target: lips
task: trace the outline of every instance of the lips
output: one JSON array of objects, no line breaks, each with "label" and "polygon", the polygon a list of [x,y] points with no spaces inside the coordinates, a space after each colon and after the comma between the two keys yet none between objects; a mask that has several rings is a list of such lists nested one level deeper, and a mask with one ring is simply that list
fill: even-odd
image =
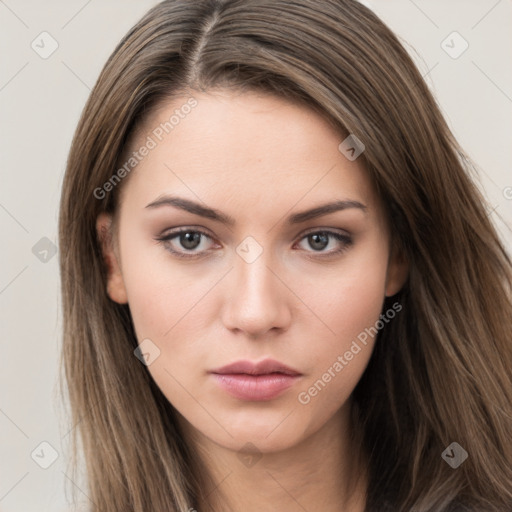
[{"label": "lips", "polygon": [[257,363],[246,360],[238,361],[214,370],[210,373],[221,374],[236,374],[259,375],[266,375],[274,373],[278,373],[293,376],[301,375],[299,372],[277,361],[270,359],[266,359]]},{"label": "lips", "polygon": [[267,359],[258,363],[248,361],[239,361],[222,367],[210,372],[217,383],[221,388],[232,396],[240,400],[251,401],[266,401],[276,398],[282,394],[296,382],[302,375],[297,371],[277,361]]}]

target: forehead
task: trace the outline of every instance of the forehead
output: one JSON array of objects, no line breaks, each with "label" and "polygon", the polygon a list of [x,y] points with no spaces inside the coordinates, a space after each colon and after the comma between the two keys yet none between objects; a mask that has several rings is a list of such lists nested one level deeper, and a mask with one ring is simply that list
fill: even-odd
[{"label": "forehead", "polygon": [[135,166],[123,188],[123,201],[137,208],[142,208],[161,194],[179,192],[222,209],[224,202],[249,213],[248,207],[288,209],[299,201],[304,208],[317,200],[354,199],[377,208],[378,198],[361,159],[348,160],[338,148],[345,136],[311,108],[286,101],[275,96],[252,93],[234,94],[223,90],[212,93],[194,93],[162,103],[140,125],[125,155],[125,159],[145,146],[150,148]]}]

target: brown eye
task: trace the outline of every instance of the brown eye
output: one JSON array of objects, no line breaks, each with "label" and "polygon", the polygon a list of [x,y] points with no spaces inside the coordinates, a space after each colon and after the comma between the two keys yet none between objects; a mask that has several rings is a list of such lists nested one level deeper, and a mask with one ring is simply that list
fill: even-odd
[{"label": "brown eye", "polygon": [[187,250],[191,250],[196,249],[200,242],[202,234],[197,232],[186,231],[188,232],[183,232],[178,235],[179,239],[179,243]]},{"label": "brown eye", "polygon": [[156,238],[156,240],[162,243],[168,251],[177,256],[185,258],[203,256],[207,251],[206,247],[201,250],[195,250],[200,246],[203,239],[211,240],[211,237],[203,231],[184,228],[170,232],[160,237]]},{"label": "brown eye", "polygon": [[[313,249],[313,251],[309,250],[308,252],[318,253],[319,256],[328,256],[338,254],[347,249],[353,242],[351,238],[347,235],[331,231],[315,231],[307,234],[300,240],[307,240],[307,244],[309,248]],[[334,246],[338,245],[338,248],[328,251],[324,251],[333,238],[338,244],[334,243]]]},{"label": "brown eye", "polygon": [[311,234],[307,236],[310,246],[316,250],[322,250],[328,245],[329,241],[329,235],[325,233],[322,232],[318,233]]}]

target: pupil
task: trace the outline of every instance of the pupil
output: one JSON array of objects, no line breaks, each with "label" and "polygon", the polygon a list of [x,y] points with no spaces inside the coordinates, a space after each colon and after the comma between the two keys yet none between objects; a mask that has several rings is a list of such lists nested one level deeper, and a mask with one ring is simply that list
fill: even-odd
[{"label": "pupil", "polygon": [[[310,242],[312,239],[313,243],[310,245],[315,249],[321,249],[326,248],[324,247],[328,245],[328,238],[327,234],[323,233],[319,234],[316,234],[310,235]],[[320,239],[320,248],[317,244]]]},{"label": "pupil", "polygon": [[194,249],[198,244],[199,243],[201,234],[196,232],[187,232],[180,235],[180,242],[182,246],[188,249]]}]

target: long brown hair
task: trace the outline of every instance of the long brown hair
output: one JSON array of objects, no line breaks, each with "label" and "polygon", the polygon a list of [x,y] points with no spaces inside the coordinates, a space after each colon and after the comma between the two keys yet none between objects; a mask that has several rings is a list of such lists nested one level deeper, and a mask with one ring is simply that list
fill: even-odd
[{"label": "long brown hair", "polygon": [[[361,157],[387,208],[394,242],[411,263],[407,283],[384,307],[399,299],[404,311],[380,330],[371,360],[354,392],[354,420],[363,437],[370,464],[366,511],[421,512],[475,511],[498,512],[512,510],[512,262],[489,219],[485,201],[473,179],[476,170],[454,138],[422,77],[395,35],[371,11],[354,0],[167,0],[153,7],[125,36],[106,63],[88,100],[73,139],[62,190],[59,225],[63,318],[63,364],[72,412],[74,466],[81,438],[89,486],[87,493],[98,510],[113,512],[185,512],[207,500],[199,463],[179,431],[175,411],[132,352],[138,346],[128,307],[111,301],[106,294],[106,271],[95,226],[100,211],[116,213],[119,193],[128,177],[98,198],[97,192],[118,170],[130,136],[153,108],[176,95],[218,88],[265,91],[312,107],[331,122],[342,138],[352,133],[366,145]],[[469,456],[458,468],[450,467],[440,454],[455,441]]]}]

